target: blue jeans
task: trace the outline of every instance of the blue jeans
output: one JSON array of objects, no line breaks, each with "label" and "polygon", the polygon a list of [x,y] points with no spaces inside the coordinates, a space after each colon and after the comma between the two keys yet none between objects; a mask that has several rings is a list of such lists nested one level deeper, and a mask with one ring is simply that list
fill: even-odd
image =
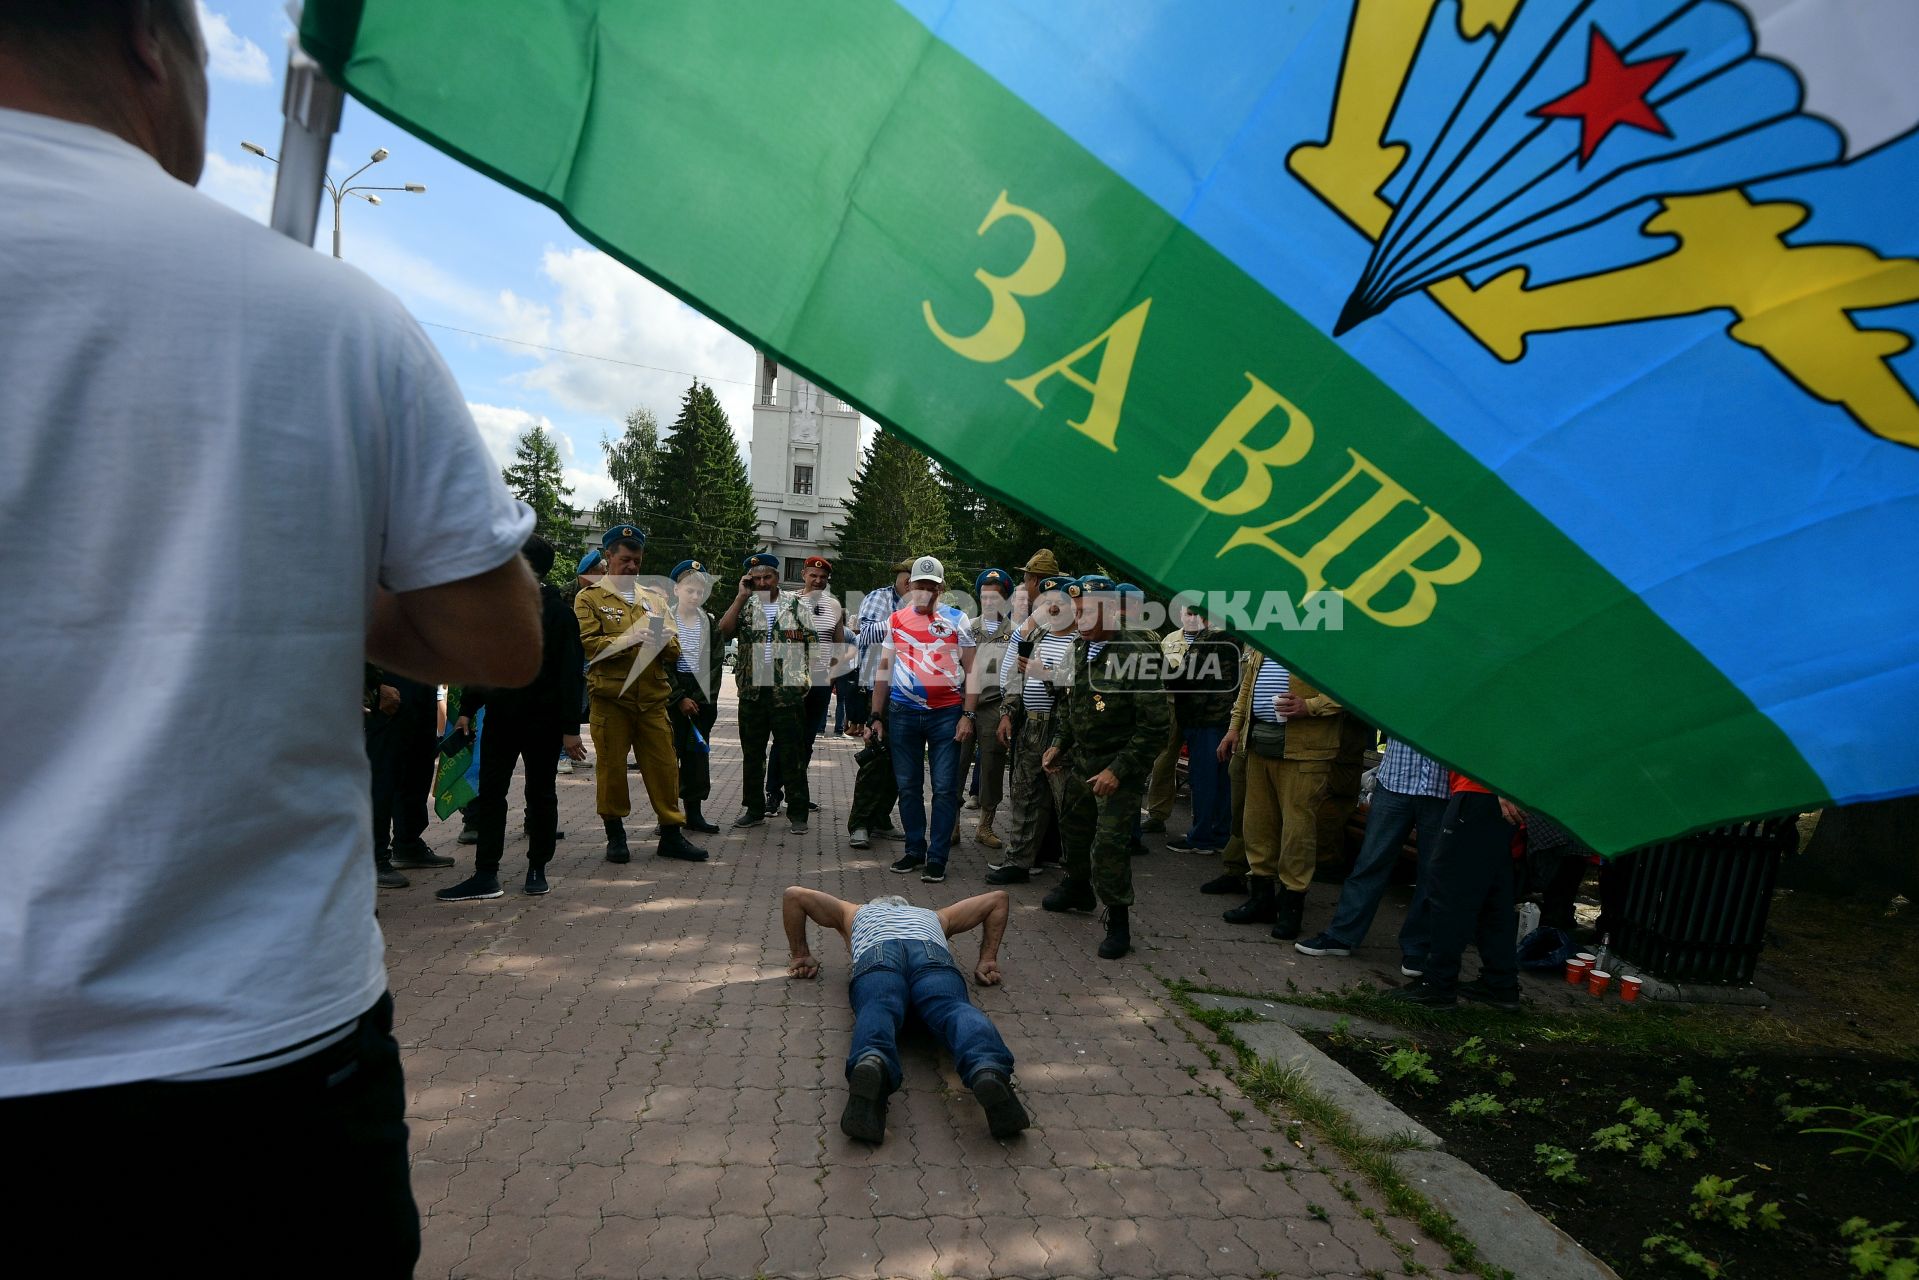
[{"label": "blue jeans", "polygon": [[877,1054],[885,1064],[889,1092],[900,1088],[902,1072],[896,1037],[909,1012],[917,1015],[951,1053],[962,1081],[970,1087],[979,1071],[991,1069],[1011,1077],[1014,1058],[989,1018],[971,1002],[965,980],[948,951],[922,940],[894,940],[871,945],[855,962],[849,991],[856,1022],[845,1067],[848,1074],[863,1057]]},{"label": "blue jeans", "polygon": [[1374,790],[1362,844],[1353,869],[1343,885],[1328,933],[1345,946],[1356,948],[1364,940],[1383,897],[1407,834],[1416,826],[1418,832],[1415,892],[1398,940],[1403,957],[1425,958],[1431,946],[1430,901],[1433,857],[1447,802],[1447,798],[1403,795],[1378,785]]},{"label": "blue jeans", "polygon": [[1228,764],[1217,759],[1217,749],[1226,732],[1222,726],[1185,729],[1182,736],[1188,750],[1193,822],[1188,832],[1188,841],[1198,849],[1223,850],[1229,838],[1232,802]]},{"label": "blue jeans", "polygon": [[[947,862],[952,835],[958,814],[960,745],[953,736],[962,714],[959,706],[936,710],[913,707],[894,702],[887,710],[886,734],[890,744],[907,855],[923,857],[930,864],[943,866]],[[932,805],[930,843],[924,794],[924,772],[929,756],[932,776]]]}]

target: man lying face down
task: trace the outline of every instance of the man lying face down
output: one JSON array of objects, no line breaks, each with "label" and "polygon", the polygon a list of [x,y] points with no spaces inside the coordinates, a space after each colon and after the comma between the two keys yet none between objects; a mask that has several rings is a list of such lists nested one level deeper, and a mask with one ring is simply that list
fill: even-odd
[{"label": "man lying face down", "polygon": [[1011,1084],[1013,1057],[990,1019],[972,1003],[947,940],[978,926],[982,936],[973,978],[983,987],[1000,983],[997,955],[1009,916],[1008,897],[1002,890],[973,897],[936,911],[912,906],[903,896],[884,896],[861,906],[797,885],[783,892],[782,916],[791,954],[789,973],[792,978],[816,978],[821,967],[807,946],[806,920],[839,933],[847,941],[853,962],[849,993],[856,1020],[846,1064],[849,1097],[839,1125],[849,1137],[876,1144],[883,1140],[888,1097],[902,1082],[896,1036],[909,1011],[917,1014],[951,1052],[961,1078],[981,1104],[993,1137],[1007,1139],[1031,1123]]}]

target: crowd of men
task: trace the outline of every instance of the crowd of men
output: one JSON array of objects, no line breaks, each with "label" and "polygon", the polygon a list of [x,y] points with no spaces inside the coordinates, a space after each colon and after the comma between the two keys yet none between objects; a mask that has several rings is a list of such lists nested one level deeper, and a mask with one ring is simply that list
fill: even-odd
[{"label": "crowd of men", "polygon": [[[1417,832],[1418,890],[1400,937],[1406,999],[1445,1004],[1462,995],[1504,1005],[1516,1000],[1517,970],[1510,937],[1498,940],[1516,888],[1503,851],[1522,816],[1403,742],[1388,740],[1371,783],[1369,814],[1358,854],[1347,867],[1344,832],[1360,798],[1362,764],[1380,742],[1375,729],[1281,663],[1244,644],[1197,607],[1175,606],[1174,626],[1156,632],[1145,592],[1100,572],[1072,575],[1043,547],[1014,572],[990,565],[971,575],[969,594],[934,556],[905,559],[848,614],[824,556],[805,560],[801,590],[784,589],[774,555],[749,554],[723,610],[713,596],[722,575],[689,558],[661,578],[644,576],[645,532],[615,525],[580,565],[571,610],[546,586],[542,674],[525,690],[462,689],[456,733],[484,706],[493,718],[481,739],[475,876],[438,893],[446,901],[496,897],[508,782],[517,760],[526,772],[527,893],[542,893],[553,847],[555,766],[583,756],[581,670],[607,861],[627,862],[628,756],[633,755],[658,824],[660,857],[705,861],[685,831],[717,832],[702,810],[711,793],[709,750],[730,646],[743,767],[737,830],[784,816],[791,833],[806,833],[816,810],[808,770],[837,691],[843,723],[864,739],[845,827],[850,848],[902,842],[890,870],[940,884],[963,840],[962,805],[973,795],[983,880],[1004,889],[1059,871],[1039,905],[1055,912],[1103,910],[1099,956],[1115,960],[1131,950],[1132,862],[1166,826],[1183,762],[1192,819],[1165,847],[1221,860],[1221,870],[1200,892],[1237,898],[1223,920],[1262,927],[1310,957],[1349,956],[1367,932],[1410,834]],[[420,841],[432,691],[400,680],[371,694],[367,717],[380,871],[445,864]],[[1305,939],[1307,890],[1326,863],[1345,879],[1332,919]],[[1479,941],[1486,965],[1476,982],[1458,982],[1457,953]],[[536,576],[551,568],[551,549],[535,537],[524,552]],[[404,757],[390,743],[404,733],[412,744]]]}]

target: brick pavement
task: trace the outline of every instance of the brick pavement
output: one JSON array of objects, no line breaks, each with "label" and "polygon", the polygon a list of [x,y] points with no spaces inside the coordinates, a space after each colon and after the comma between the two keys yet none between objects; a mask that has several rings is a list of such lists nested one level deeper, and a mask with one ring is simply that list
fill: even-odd
[{"label": "brick pavement", "polygon": [[[849,850],[842,830],[852,787],[854,741],[823,737],[811,777],[822,812],[799,838],[782,821],[703,839],[713,861],[697,866],[652,857],[650,813],[628,821],[636,858],[624,868],[604,863],[589,766],[560,780],[561,842],[549,896],[444,906],[429,896],[470,869],[470,851],[454,844],[458,822],[431,827],[428,841],[460,862],[379,899],[409,1087],[415,1190],[425,1220],[421,1277],[684,1277],[1398,1276],[1408,1264],[1361,1212],[1363,1205],[1424,1265],[1441,1271],[1448,1258],[1409,1223],[1391,1217],[1357,1178],[1358,1205],[1342,1197],[1337,1156],[1298,1150],[1212,1066],[1167,998],[1159,975],[1260,990],[1394,974],[1394,906],[1381,913],[1373,949],[1348,962],[1309,961],[1256,930],[1227,927],[1193,887],[1213,872],[1207,860],[1161,852],[1136,862],[1135,955],[1115,964],[1096,959],[1097,919],[1039,911],[1048,876],[1015,890],[1015,913],[1003,947],[1004,986],[976,994],[1008,1040],[1035,1128],[1013,1142],[992,1141],[973,1098],[925,1036],[905,1040],[906,1086],[893,1100],[885,1144],[869,1150],[837,1131],[848,1032],[847,957],[837,940],[815,940],[825,971],[817,983],[788,980],[776,897],[795,881],[859,902],[887,891],[937,906],[980,890],[986,852],[967,840],[940,887],[886,873],[899,845]],[[739,753],[730,706],[714,735],[715,821],[738,810]],[[1335,890],[1316,890],[1308,923],[1323,919]],[[509,842],[506,873],[524,849]]]}]

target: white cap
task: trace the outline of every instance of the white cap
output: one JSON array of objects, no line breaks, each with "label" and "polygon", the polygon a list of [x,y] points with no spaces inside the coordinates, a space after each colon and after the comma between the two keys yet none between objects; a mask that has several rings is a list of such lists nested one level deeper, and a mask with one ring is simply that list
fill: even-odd
[{"label": "white cap", "polygon": [[941,561],[931,556],[921,556],[914,561],[910,576],[910,581],[932,581],[944,584],[945,572]]}]

